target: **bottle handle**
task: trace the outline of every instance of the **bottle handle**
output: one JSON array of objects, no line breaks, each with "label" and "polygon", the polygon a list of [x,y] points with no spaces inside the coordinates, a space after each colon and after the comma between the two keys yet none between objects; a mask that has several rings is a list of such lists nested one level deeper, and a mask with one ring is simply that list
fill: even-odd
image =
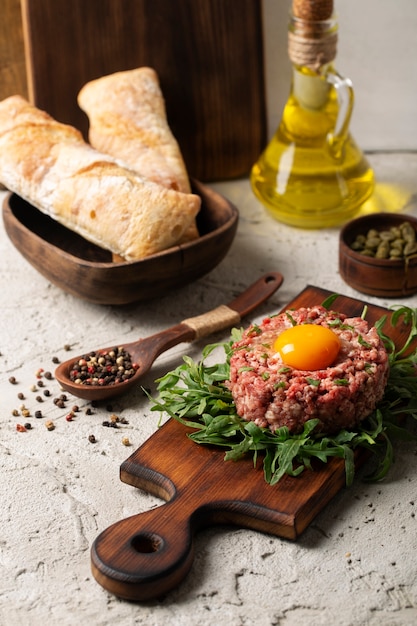
[{"label": "bottle handle", "polygon": [[328,147],[332,157],[337,160],[341,160],[344,144],[348,136],[350,121],[354,103],[354,92],[352,83],[349,78],[345,78],[336,72],[328,71],[325,76],[326,81],[336,89],[339,107],[338,115],[333,132],[328,133],[327,140]]}]

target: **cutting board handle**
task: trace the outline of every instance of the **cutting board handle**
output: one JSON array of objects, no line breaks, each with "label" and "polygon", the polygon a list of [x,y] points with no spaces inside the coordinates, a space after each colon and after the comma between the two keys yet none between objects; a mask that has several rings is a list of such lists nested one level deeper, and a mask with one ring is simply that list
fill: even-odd
[{"label": "cutting board handle", "polygon": [[92,545],[91,554],[92,571],[97,581],[106,589],[118,597],[142,601],[161,596],[178,585],[187,574],[192,564],[194,556],[193,537],[199,523],[198,518],[202,519],[204,515],[204,507],[200,509],[190,509],[182,498],[175,498],[169,502],[149,511],[134,515],[111,525],[98,536]]}]

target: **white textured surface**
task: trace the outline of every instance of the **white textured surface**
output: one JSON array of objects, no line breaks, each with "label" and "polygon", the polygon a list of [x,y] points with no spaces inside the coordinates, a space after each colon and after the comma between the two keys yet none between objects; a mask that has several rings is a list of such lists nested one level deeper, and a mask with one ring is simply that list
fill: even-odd
[{"label": "white textured surface", "polygon": [[[2,295],[0,406],[0,622],[1,626],[29,626],[93,624],[97,626],[145,626],[205,624],[304,626],[405,626],[417,623],[417,461],[415,444],[398,446],[396,463],[387,481],[379,485],[366,485],[359,475],[353,487],[338,494],[295,544],[253,531],[221,527],[206,530],[197,535],[195,559],[191,572],[179,587],[158,601],[137,605],[119,600],[101,589],[90,573],[89,549],[97,534],[112,523],[160,504],[159,500],[120,482],[119,465],[156,430],[159,416],[150,413],[148,402],[139,392],[113,403],[113,411],[130,422],[120,430],[105,428],[100,423],[110,415],[104,406],[88,417],[82,400],[69,399],[66,409],[58,409],[51,400],[60,393],[54,381],[46,383],[53,395],[40,404],[35,399],[36,393],[30,390],[39,368],[53,370],[52,355],[64,359],[84,351],[144,336],[226,302],[266,271],[277,269],[286,276],[281,290],[251,318],[255,319],[280,309],[309,283],[354,296],[359,295],[342,282],[337,271],[338,230],[299,231],[270,220],[253,197],[246,180],[215,185],[240,208],[241,217],[237,237],[227,258],[206,277],[158,301],[119,308],[94,306],[71,297],[48,283],[16,251],[0,228],[0,276]],[[380,155],[371,157],[379,182],[375,196],[380,208],[417,213],[417,155]],[[184,353],[199,357],[202,345],[180,346],[160,357],[145,382],[145,386],[177,364]],[[15,423],[27,420],[12,416],[12,410],[19,407],[18,391],[25,393],[27,408],[43,410],[43,420],[31,419],[33,431],[17,433]],[[82,408],[71,423],[64,418],[75,402]],[[44,426],[45,419],[53,419],[57,427],[51,433]],[[127,449],[120,441],[127,434],[133,445]],[[17,386],[7,382],[11,374],[17,378]],[[97,436],[95,445],[88,441],[89,434]],[[417,297],[404,301],[416,307]],[[373,298],[367,300],[382,304],[392,304]],[[64,344],[72,345],[71,353],[64,350]]]}]

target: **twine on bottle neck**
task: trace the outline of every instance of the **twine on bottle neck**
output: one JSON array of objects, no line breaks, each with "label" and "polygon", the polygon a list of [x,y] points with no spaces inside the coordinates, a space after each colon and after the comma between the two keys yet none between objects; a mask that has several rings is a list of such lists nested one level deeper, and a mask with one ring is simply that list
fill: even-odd
[{"label": "twine on bottle neck", "polygon": [[337,43],[338,37],[337,32],[324,33],[322,27],[318,21],[316,29],[314,23],[298,19],[296,32],[288,31],[288,54],[291,61],[295,65],[307,67],[318,73],[322,66],[332,62],[335,58],[337,53]]}]

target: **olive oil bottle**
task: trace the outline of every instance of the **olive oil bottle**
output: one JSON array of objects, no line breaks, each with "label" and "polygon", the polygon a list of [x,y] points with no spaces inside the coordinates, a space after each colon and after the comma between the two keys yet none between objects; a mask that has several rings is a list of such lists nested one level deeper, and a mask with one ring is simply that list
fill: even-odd
[{"label": "olive oil bottle", "polygon": [[[351,82],[336,72],[332,62],[336,56],[337,22],[332,15],[333,3],[328,0],[294,0],[289,27],[289,53],[293,66],[293,75],[290,94],[285,106],[279,128],[251,170],[251,185],[255,194],[274,218],[290,225],[305,228],[319,228],[337,225],[352,217],[372,194],[374,183],[374,176],[371,167],[349,132],[349,125],[354,103],[354,94]],[[307,12],[311,9],[326,11],[325,19],[319,19]],[[295,8],[299,15],[294,14]]]}]

